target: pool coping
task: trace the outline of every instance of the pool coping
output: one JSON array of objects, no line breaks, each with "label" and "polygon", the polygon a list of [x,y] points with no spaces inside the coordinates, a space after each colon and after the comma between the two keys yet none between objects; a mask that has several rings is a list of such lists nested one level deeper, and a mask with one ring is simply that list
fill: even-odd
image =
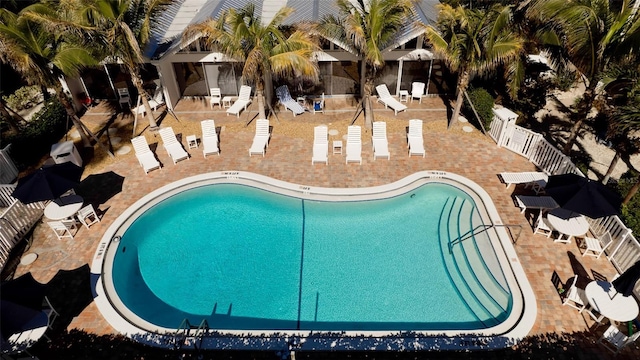
[{"label": "pool coping", "polygon": [[[509,280],[510,287],[515,287],[513,308],[510,316],[503,322],[494,327],[473,332],[455,331],[421,331],[401,332],[379,331],[316,332],[295,330],[287,331],[243,331],[225,330],[198,339],[198,345],[193,340],[179,345],[187,347],[214,348],[266,349],[361,350],[489,349],[510,346],[527,336],[534,324],[537,314],[537,308],[535,296],[505,228],[500,226],[493,228],[499,240],[499,245],[505,254],[497,250],[501,267],[509,266],[514,277]],[[109,246],[130,223],[133,215],[143,211],[159,201],[191,187],[217,183],[232,183],[266,186],[265,190],[271,191],[304,199],[317,200],[347,201],[368,200],[399,195],[427,182],[449,182],[467,187],[474,201],[481,202],[490,222],[496,225],[503,225],[496,208],[487,192],[477,184],[469,179],[456,174],[442,171],[420,171],[392,183],[374,187],[352,188],[327,188],[296,184],[245,171],[220,171],[192,176],[161,187],[144,196],[123,212],[109,227],[100,242],[92,260],[91,273],[100,275],[96,288],[96,305],[109,324],[119,332],[138,341],[156,346],[175,347],[177,338],[184,340],[185,336],[177,334],[176,329],[168,329],[149,324],[156,331],[148,331],[132,324],[121,315],[105,292],[105,283],[103,273],[105,258],[113,260],[112,253],[116,247]],[[246,341],[257,334],[259,341]]]}]

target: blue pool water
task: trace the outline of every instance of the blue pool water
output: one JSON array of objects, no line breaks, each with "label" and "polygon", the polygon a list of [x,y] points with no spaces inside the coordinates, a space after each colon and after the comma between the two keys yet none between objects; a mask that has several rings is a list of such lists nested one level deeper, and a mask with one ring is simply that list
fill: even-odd
[{"label": "blue pool water", "polygon": [[[205,318],[211,328],[246,330],[449,330],[480,329],[494,325],[509,315],[511,299],[507,288],[494,283],[503,283],[501,271],[489,269],[482,260],[482,256],[491,256],[479,238],[459,246],[450,254],[447,244],[453,236],[451,231],[461,234],[472,228],[475,206],[467,194],[449,184],[429,183],[400,196],[378,200],[351,202],[318,201],[304,200],[238,184],[217,184],[190,189],[173,196],[152,207],[134,221],[120,240],[113,265],[113,282],[118,295],[127,308],[146,321],[159,326],[176,329],[187,318],[191,324],[198,324]],[[465,277],[498,289],[486,294],[460,281]],[[463,270],[463,266],[475,267],[476,271]],[[467,204],[457,208],[456,203]]]}]

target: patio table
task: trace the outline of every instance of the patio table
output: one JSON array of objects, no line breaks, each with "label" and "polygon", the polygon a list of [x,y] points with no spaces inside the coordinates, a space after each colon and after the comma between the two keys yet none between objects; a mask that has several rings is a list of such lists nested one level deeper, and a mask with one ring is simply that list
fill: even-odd
[{"label": "patio table", "polygon": [[51,202],[45,207],[44,212],[45,217],[51,220],[60,220],[69,218],[75,215],[79,209],[83,206],[83,198],[78,195],[69,195],[57,199]]},{"label": "patio table", "polygon": [[624,322],[631,321],[637,317],[639,313],[639,308],[638,304],[632,296],[626,297],[617,293],[612,284],[606,281],[591,281],[585,288],[585,294],[591,307],[602,315],[608,318],[612,321]]},{"label": "patio table", "polygon": [[[558,241],[570,242],[573,236],[584,236],[589,231],[589,224],[584,216],[562,208],[557,208],[550,211],[547,216],[547,219],[549,223],[554,229],[560,233],[560,237]],[[565,240],[561,239],[563,234],[569,237]]]}]

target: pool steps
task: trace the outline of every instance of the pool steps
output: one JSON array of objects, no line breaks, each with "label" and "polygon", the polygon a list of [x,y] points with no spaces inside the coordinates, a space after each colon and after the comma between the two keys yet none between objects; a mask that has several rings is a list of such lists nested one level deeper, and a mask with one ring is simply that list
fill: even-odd
[{"label": "pool steps", "polygon": [[447,203],[440,221],[440,232],[441,246],[446,267],[450,277],[464,301],[477,318],[487,327],[497,325],[507,316],[510,303],[510,295],[506,288],[505,281],[501,272],[495,273],[496,262],[493,250],[487,248],[490,246],[486,232],[482,232],[456,244],[451,247],[452,252],[449,256],[449,243],[466,234],[477,226],[482,224],[480,217],[471,201],[460,198],[451,198]]}]

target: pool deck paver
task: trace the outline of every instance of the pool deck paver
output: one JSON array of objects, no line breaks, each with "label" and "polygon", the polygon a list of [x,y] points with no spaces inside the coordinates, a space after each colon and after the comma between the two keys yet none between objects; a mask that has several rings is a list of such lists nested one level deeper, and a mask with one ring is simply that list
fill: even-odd
[{"label": "pool deck paver", "polygon": [[[538,315],[531,335],[570,333],[588,330],[594,323],[588,316],[562,304],[550,280],[554,270],[565,281],[576,273],[591,275],[591,269],[611,278],[616,271],[604,256],[599,259],[582,256],[574,241],[570,244],[558,244],[543,236],[532,234],[530,222],[513,203],[512,194],[524,191],[519,187],[506,188],[497,177],[499,172],[536,171],[536,167],[524,158],[508,150],[500,148],[489,138],[478,134],[477,130],[469,134],[460,131],[461,125],[446,131],[446,110],[440,98],[428,98],[421,104],[409,104],[410,109],[395,116],[379,104],[374,105],[376,117],[383,116],[389,125],[397,120],[396,126],[406,124],[410,118],[425,119],[424,134],[426,157],[407,157],[405,132],[388,130],[390,160],[382,159],[373,160],[369,132],[363,130],[362,165],[344,163],[345,155],[329,153],[329,163],[311,165],[312,140],[280,134],[278,126],[283,123],[295,121],[310,132],[313,126],[324,123],[340,131],[337,136],[330,136],[330,141],[340,139],[346,132],[346,125],[338,125],[337,119],[350,120],[354,115],[353,103],[333,106],[348,111],[323,114],[304,114],[294,118],[282,112],[278,113],[279,120],[271,120],[272,136],[265,156],[249,156],[248,151],[253,135],[253,123],[240,131],[226,129],[247,120],[244,112],[239,119],[219,111],[209,111],[207,102],[197,99],[184,99],[175,107],[179,122],[167,116],[161,126],[171,125],[191,157],[174,165],[162,145],[158,134],[144,131],[163,168],[145,175],[132,151],[100,166],[100,159],[107,159],[97,146],[90,162],[92,174],[113,171],[125,178],[122,191],[102,204],[94,204],[102,215],[101,222],[88,229],[81,228],[73,240],[57,240],[43,221],[35,228],[32,245],[28,251],[40,255],[31,265],[18,265],[15,276],[29,272],[40,282],[47,283],[59,269],[74,269],[91,262],[98,243],[109,225],[128,207],[147,193],[171,182],[201,173],[230,170],[247,171],[302,185],[329,187],[360,187],[384,185],[421,170],[439,170],[459,174],[479,184],[489,193],[504,223],[521,225],[523,229],[515,248],[536,296]],[[199,121],[211,117],[220,129],[220,156],[202,157],[202,147],[188,149],[185,140],[187,135],[195,134],[200,138]],[[116,333],[92,303],[70,322],[68,329],[76,328],[99,335]],[[92,128],[105,123],[111,115],[103,108],[98,108],[91,114],[83,116],[83,121]],[[113,126],[122,126],[118,133],[123,139],[122,144],[129,144],[132,116],[119,116]],[[637,346],[633,345],[624,354],[639,354]],[[138,119],[138,133],[142,129],[145,119]],[[610,353],[602,349],[603,357]]]}]

